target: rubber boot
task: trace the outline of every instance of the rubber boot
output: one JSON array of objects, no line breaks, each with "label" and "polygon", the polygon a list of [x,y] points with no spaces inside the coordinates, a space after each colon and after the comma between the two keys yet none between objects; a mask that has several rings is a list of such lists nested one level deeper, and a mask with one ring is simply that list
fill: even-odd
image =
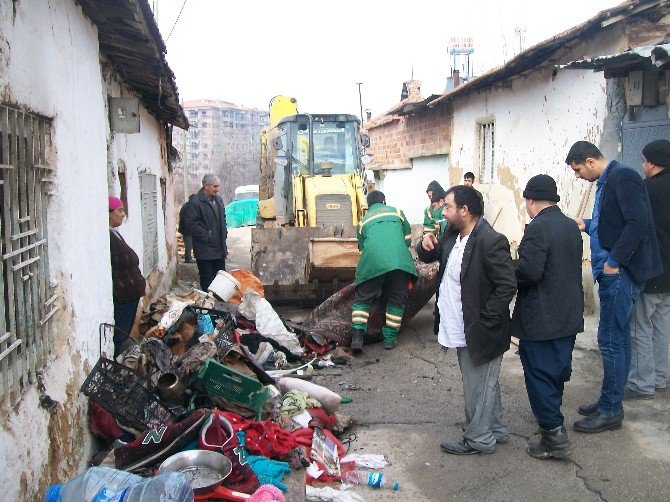
[{"label": "rubber boot", "polygon": [[570,454],[570,446],[564,426],[549,430],[540,428],[541,438],[539,442],[530,444],[528,448],[527,453],[534,458],[539,459],[544,459],[553,458],[562,459],[567,458]]},{"label": "rubber boot", "polygon": [[351,328],[352,339],[351,344],[351,348],[354,352],[359,353],[362,351],[363,343],[365,333],[362,329]]}]

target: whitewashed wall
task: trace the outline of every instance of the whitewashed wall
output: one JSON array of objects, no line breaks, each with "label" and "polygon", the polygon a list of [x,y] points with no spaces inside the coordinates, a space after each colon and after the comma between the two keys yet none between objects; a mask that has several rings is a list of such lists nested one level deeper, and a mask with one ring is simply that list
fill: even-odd
[{"label": "whitewashed wall", "polygon": [[[52,284],[56,284],[62,299],[61,309],[55,320],[54,358],[46,364],[44,379],[47,394],[59,403],[53,416],[41,408],[35,386],[30,386],[21,401],[11,410],[3,410],[0,420],[0,482],[3,500],[41,500],[47,484],[66,480],[85,469],[92,446],[88,430],[86,400],[77,390],[98,358],[98,324],[112,321],[112,295],[107,212],[108,178],[107,174],[109,133],[106,100],[110,86],[101,73],[97,31],[73,0],[18,1],[0,3],[0,87],[3,102],[52,119],[55,175],[55,193],[48,208],[49,258]],[[109,156],[124,159],[138,170],[143,166],[161,177],[160,128],[150,116],[142,111],[142,134],[113,138]],[[130,176],[129,197],[135,207],[130,220],[121,231],[141,256],[141,228],[137,174]],[[168,271],[171,265],[159,208],[159,266]]]},{"label": "whitewashed wall", "polygon": [[449,188],[449,161],[447,155],[414,158],[412,169],[386,171],[384,179],[375,181],[375,188],[384,192],[388,205],[401,209],[411,224],[423,224],[424,210],[429,203],[426,193],[426,188],[431,181],[436,180],[442,185],[445,190]]},{"label": "whitewashed wall", "polygon": [[[602,73],[595,73],[590,70],[560,70],[553,76],[553,67],[547,66],[505,83],[510,85],[476,93],[458,100],[454,104],[454,124],[450,156],[453,178],[459,179],[465,171],[473,171],[479,179],[479,145],[477,121],[486,118],[494,118],[495,124],[494,182],[489,184],[476,183],[475,187],[483,193],[485,200],[485,217],[501,232],[507,235],[513,247],[519,243],[528,219],[522,194],[525,185],[532,176],[542,173],[549,174],[556,180],[561,198],[560,206],[567,215],[576,216],[583,196],[590,199],[586,214],[591,212],[593,195],[587,182],[575,179],[573,172],[564,162],[570,146],[576,141],[587,140],[599,146],[602,139],[607,112],[606,83]],[[561,57],[561,63],[580,58],[587,53],[591,56],[619,51],[621,38],[615,29],[590,42],[588,46],[580,45]]]},{"label": "whitewashed wall", "polygon": [[[163,293],[168,288],[176,266],[176,229],[173,190],[173,175],[168,173],[164,133],[162,126],[141,106],[140,111],[140,133],[124,134],[107,131],[109,146],[108,152],[109,188],[110,195],[120,196],[121,190],[118,174],[119,162],[125,163],[125,177],[127,186],[128,216],[119,229],[125,240],[137,253],[140,258],[140,267],[144,275],[149,278],[149,288],[148,301]],[[145,270],[142,258],[143,254],[144,239],[142,223],[142,208],[140,188],[140,174],[155,174],[158,193],[157,229],[158,233],[158,256],[157,265],[153,271]],[[102,84],[106,86],[106,93],[115,97],[124,97],[133,96],[117,81],[108,79]],[[168,195],[164,201],[160,183],[162,177],[166,181]],[[167,208],[163,213],[164,202]]]}]

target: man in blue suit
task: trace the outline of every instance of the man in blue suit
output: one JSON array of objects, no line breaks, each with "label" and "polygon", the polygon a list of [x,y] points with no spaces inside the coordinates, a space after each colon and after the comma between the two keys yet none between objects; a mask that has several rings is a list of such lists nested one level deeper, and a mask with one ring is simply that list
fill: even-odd
[{"label": "man in blue suit", "polygon": [[662,273],[662,265],[657,243],[649,198],[641,176],[629,167],[614,161],[607,161],[596,146],[586,141],[578,141],[570,149],[566,161],[578,178],[597,183],[597,188],[592,219],[576,219],[579,228],[590,235],[591,261],[594,282],[599,282],[600,317],[597,338],[603,361],[603,379],[600,397],[597,403],[580,406],[579,413],[587,417],[574,423],[574,429],[579,432],[594,433],[620,428],[624,417],[622,402],[631,362],[631,343],[630,324],[633,306],[644,287],[646,281]]}]

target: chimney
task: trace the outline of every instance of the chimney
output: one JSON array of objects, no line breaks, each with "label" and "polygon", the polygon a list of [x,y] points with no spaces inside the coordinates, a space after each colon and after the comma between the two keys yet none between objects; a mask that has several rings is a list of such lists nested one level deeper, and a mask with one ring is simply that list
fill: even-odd
[{"label": "chimney", "polygon": [[371,110],[370,109],[366,109],[365,111],[366,115],[366,120],[369,121],[371,120],[372,114]]},{"label": "chimney", "polygon": [[453,87],[456,88],[460,85],[460,83],[459,70],[455,69],[453,71]]}]

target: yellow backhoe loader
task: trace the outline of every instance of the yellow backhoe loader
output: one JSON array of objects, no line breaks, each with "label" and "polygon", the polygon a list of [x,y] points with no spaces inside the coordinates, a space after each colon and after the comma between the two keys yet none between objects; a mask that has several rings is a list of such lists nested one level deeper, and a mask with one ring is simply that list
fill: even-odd
[{"label": "yellow backhoe loader", "polygon": [[316,305],[352,281],[359,255],[356,240],[356,226],[367,210],[366,193],[364,186],[364,166],[372,157],[362,153],[369,144],[368,136],[360,134],[360,121],[356,116],[345,114],[314,114],[298,113],[296,99],[279,95],[270,102],[270,125],[261,134],[261,170],[259,184],[259,212],[256,228],[252,229],[252,270],[264,284],[267,298],[276,303]]}]

